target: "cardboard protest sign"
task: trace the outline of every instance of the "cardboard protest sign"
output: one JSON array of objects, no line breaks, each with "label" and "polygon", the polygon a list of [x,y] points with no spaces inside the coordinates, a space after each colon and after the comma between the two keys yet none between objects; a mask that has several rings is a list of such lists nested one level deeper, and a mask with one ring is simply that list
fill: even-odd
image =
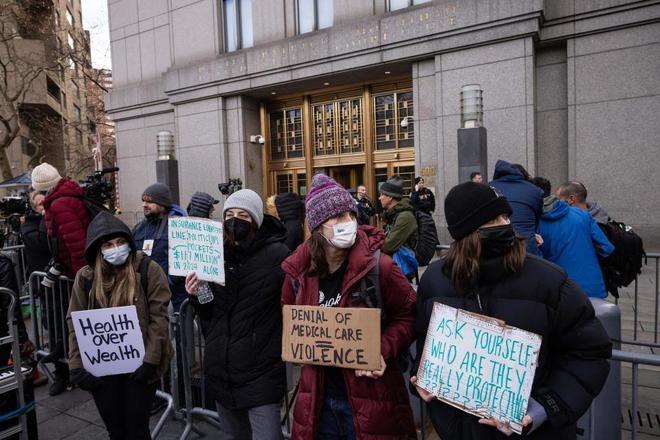
[{"label": "cardboard protest sign", "polygon": [[80,353],[85,370],[97,377],[134,372],[142,363],[145,351],[144,345],[135,306],[120,307],[71,312],[71,314]]},{"label": "cardboard protest sign", "polygon": [[176,276],[185,276],[194,271],[200,280],[213,282],[224,285],[225,280],[224,265],[222,223],[206,219],[191,217],[170,217],[168,226],[169,266],[169,274]]},{"label": "cardboard protest sign", "polygon": [[509,422],[515,433],[522,433],[522,420],[526,413],[542,338],[536,334],[507,325],[501,320],[472,313],[435,302],[417,375],[417,385],[443,401],[467,412],[481,417],[497,419],[504,422]]},{"label": "cardboard protest sign", "polygon": [[380,370],[380,309],[372,308],[345,308],[310,306],[284,305],[283,313],[282,360],[289,362],[365,370]]}]

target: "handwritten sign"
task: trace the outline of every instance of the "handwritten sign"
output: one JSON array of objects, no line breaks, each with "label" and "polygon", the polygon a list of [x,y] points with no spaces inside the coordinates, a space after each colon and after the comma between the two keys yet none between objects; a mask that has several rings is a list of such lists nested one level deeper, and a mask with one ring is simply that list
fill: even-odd
[{"label": "handwritten sign", "polygon": [[142,363],[145,351],[144,345],[135,306],[120,307],[71,312],[71,314],[81,357],[85,370],[97,377],[134,372]]},{"label": "handwritten sign", "polygon": [[284,305],[283,313],[282,359],[288,362],[365,370],[380,370],[380,309],[372,308],[341,308],[312,306]]},{"label": "handwritten sign", "polygon": [[435,302],[417,376],[419,386],[445,402],[474,415],[509,422],[515,433],[522,433],[522,420],[526,413],[542,338],[533,333],[506,325],[503,321],[458,309]]},{"label": "handwritten sign", "polygon": [[169,275],[185,276],[194,271],[200,280],[214,282],[224,285],[225,280],[224,265],[222,223],[206,219],[191,217],[171,217],[168,224],[169,266]]}]

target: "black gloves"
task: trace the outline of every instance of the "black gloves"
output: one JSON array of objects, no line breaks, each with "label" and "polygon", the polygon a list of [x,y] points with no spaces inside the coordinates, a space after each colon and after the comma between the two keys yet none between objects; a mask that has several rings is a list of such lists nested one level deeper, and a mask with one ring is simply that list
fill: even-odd
[{"label": "black gloves", "polygon": [[81,389],[87,391],[92,391],[102,385],[103,383],[102,379],[94,376],[82,368],[79,368],[70,370],[70,381]]},{"label": "black gloves", "polygon": [[141,366],[130,375],[130,378],[135,381],[145,384],[149,383],[155,377],[156,373],[157,366],[149,363],[144,362]]}]

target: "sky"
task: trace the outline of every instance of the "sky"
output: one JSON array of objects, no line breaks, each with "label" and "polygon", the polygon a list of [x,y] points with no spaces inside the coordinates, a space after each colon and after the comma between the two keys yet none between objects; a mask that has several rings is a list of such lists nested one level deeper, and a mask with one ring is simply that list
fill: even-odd
[{"label": "sky", "polygon": [[111,69],[111,59],[109,33],[107,5],[107,0],[81,0],[83,19],[83,26],[85,30],[89,30],[91,39],[91,48],[92,66],[98,68]]}]

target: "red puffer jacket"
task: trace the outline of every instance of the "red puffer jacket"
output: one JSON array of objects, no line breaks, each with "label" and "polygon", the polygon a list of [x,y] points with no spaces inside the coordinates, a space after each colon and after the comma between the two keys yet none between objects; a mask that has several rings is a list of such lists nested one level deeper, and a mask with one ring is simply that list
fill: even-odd
[{"label": "red puffer jacket", "polygon": [[68,277],[73,278],[78,270],[87,265],[84,255],[87,228],[90,222],[88,213],[82,200],[83,190],[74,180],[62,177],[54,188],[50,190],[44,201],[45,215],[45,221],[49,238],[55,236],[57,240],[58,255],[57,260],[64,268],[64,272]]},{"label": "red puffer jacket", "polygon": [[[379,264],[380,289],[388,319],[388,324],[381,333],[381,353],[387,364],[384,376],[378,379],[357,378],[353,370],[345,369],[343,375],[348,397],[352,410],[357,439],[380,440],[415,438],[415,428],[407,391],[402,374],[396,360],[397,355],[412,343],[415,300],[415,292],[389,256],[381,253]],[[293,439],[312,439],[316,437],[320,413],[324,400],[324,368],[315,366],[302,366],[299,390],[293,414]],[[342,293],[339,307],[361,307],[365,304],[352,304],[350,292],[359,289],[360,281],[374,265],[373,253],[384,245],[384,232],[370,226],[359,226],[357,239],[348,256],[348,264],[342,286]],[[287,276],[283,287],[282,304],[318,305],[319,278],[304,276],[310,260],[309,246],[305,243],[281,264]]]}]

